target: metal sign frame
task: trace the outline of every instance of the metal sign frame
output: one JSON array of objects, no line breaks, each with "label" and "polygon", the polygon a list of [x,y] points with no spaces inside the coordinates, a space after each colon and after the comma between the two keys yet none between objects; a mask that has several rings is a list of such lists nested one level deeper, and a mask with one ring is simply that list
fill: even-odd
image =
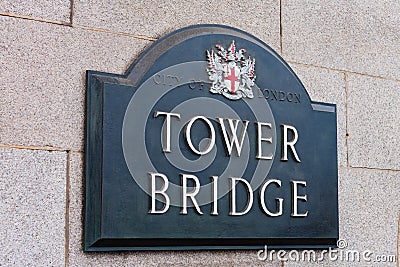
[{"label": "metal sign frame", "polygon": [[161,38],[144,51],[123,75],[91,71],[87,71],[87,81],[85,170],[86,188],[84,251],[146,250],[261,249],[266,245],[270,248],[323,248],[336,246],[339,230],[338,222],[336,105],[311,101],[306,89],[288,64],[274,51],[262,41],[243,31],[223,25],[197,25],[180,29]]}]

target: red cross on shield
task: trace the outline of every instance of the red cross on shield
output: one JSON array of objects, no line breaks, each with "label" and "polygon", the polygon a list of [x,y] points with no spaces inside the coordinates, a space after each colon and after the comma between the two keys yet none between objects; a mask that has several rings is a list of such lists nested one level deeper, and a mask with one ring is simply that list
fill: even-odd
[{"label": "red cross on shield", "polygon": [[235,66],[231,68],[227,67],[227,71],[228,69],[226,76],[224,77],[224,81],[226,86],[231,94],[235,94],[239,86],[240,81],[239,79],[240,69],[236,66]]}]

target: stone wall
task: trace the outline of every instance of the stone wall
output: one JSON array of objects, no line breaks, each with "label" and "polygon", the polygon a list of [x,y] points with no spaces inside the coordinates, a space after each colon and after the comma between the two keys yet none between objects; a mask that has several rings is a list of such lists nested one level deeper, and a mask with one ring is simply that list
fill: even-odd
[{"label": "stone wall", "polygon": [[211,1],[164,1],[48,0],[26,1],[0,0],[0,215],[0,266],[166,266],[189,265],[242,266],[311,266],[310,262],[260,261],[255,251],[82,253],[83,154],[84,134],[85,70],[89,69],[114,73],[123,73],[136,57],[157,38],[184,26],[201,23],[218,23],[240,28],[262,39],[287,60],[307,89],[313,101],[337,103],[338,113],[338,146],[340,238],[347,242],[347,250],[372,251],[372,262],[328,261],[311,265],[331,266],[399,266],[398,262],[374,263],[380,255],[399,255],[400,216],[400,0],[336,0],[332,1],[302,0]]}]

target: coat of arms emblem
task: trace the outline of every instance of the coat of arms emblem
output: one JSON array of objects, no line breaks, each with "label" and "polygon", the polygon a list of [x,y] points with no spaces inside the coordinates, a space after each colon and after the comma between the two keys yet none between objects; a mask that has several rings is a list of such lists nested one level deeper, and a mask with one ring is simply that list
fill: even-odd
[{"label": "coat of arms emblem", "polygon": [[216,45],[217,52],[207,50],[208,67],[207,70],[209,78],[212,82],[210,90],[211,93],[224,95],[227,99],[237,100],[243,98],[254,98],[252,87],[254,86],[255,74],[255,58],[251,59],[250,57],[245,58],[244,54],[247,53],[245,49],[236,50],[234,39],[227,50],[220,45]]}]

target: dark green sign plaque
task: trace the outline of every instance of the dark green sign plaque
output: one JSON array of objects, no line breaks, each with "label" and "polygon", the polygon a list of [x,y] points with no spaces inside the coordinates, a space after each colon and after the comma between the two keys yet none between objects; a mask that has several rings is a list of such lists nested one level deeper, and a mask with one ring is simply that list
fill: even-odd
[{"label": "dark green sign plaque", "polygon": [[156,41],[137,59],[123,75],[87,71],[86,174],[85,251],[143,250],[260,249],[266,245],[270,248],[322,248],[336,245],[338,235],[336,105],[313,102],[301,82],[285,61],[262,41],[240,30],[220,25],[197,25],[176,31]]}]

